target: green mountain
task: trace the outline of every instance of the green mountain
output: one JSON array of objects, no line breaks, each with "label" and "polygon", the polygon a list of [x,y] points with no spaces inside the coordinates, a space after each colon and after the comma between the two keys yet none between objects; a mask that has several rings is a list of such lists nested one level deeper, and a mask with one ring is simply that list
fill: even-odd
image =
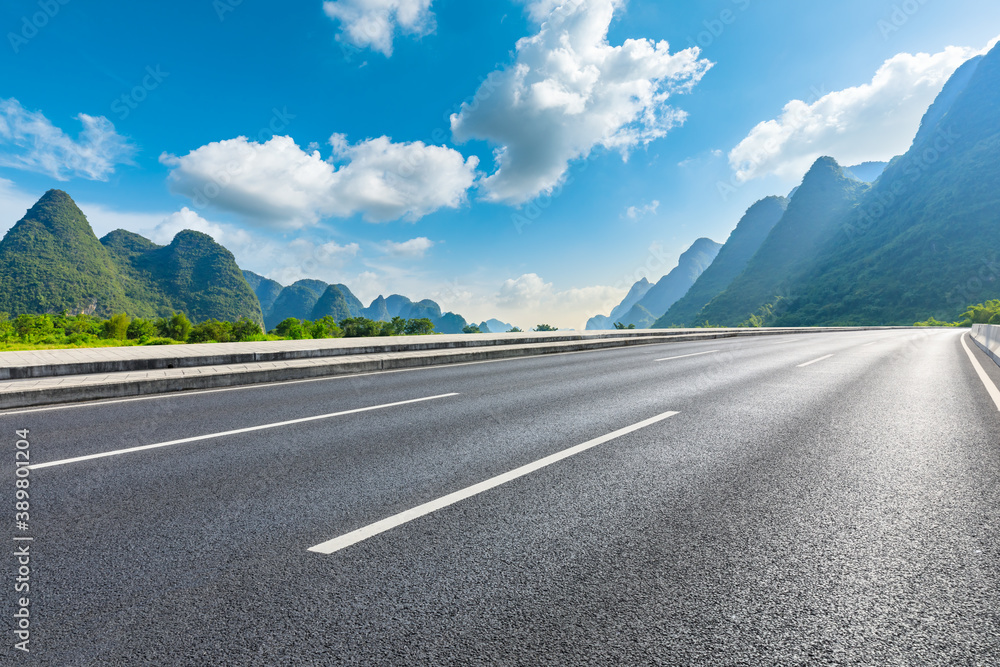
[{"label": "green mountain", "polygon": [[64,191],[48,190],[7,233],[0,243],[0,311],[11,314],[57,312],[63,310],[92,313],[104,316],[127,310],[130,305],[115,265],[105,248],[97,238],[83,213]]},{"label": "green mountain", "polygon": [[744,270],[752,257],[759,249],[768,235],[786,211],[789,201],[783,197],[772,196],[759,201],[749,208],[712,263],[698,278],[685,295],[671,306],[669,310],[653,323],[652,328],[684,327],[697,325],[695,318],[701,309],[730,285],[735,278]]},{"label": "green mountain", "polygon": [[623,301],[611,311],[610,316],[598,315],[589,319],[585,330],[606,330],[613,329],[615,323],[622,321],[628,316],[629,312],[649,291],[653,286],[644,276],[632,286]]},{"label": "green mountain", "polygon": [[273,280],[268,279],[253,272],[244,270],[243,274],[248,283],[254,291],[259,301],[262,312],[266,314],[270,309],[283,288],[281,284]]},{"label": "green mountain", "polygon": [[302,320],[309,319],[319,299],[315,291],[306,286],[298,284],[294,284],[288,287],[284,287],[264,318],[265,328],[269,331],[282,321],[292,317]]},{"label": "green mountain", "polygon": [[165,315],[175,311],[183,312],[194,322],[210,319],[236,321],[244,316],[261,323],[262,315],[257,298],[244,277],[232,254],[206,234],[191,230],[183,230],[166,246],[157,246],[138,235],[118,230],[101,239],[117,264],[136,312],[140,312],[144,306],[152,306],[152,314]]},{"label": "green mountain", "polygon": [[314,321],[330,315],[337,322],[352,317],[351,308],[341,289],[335,285],[329,285],[316,303],[309,319]]},{"label": "green mountain", "polygon": [[98,240],[85,216],[67,193],[50,189],[10,231],[0,243],[0,309],[11,314],[69,311],[93,313],[104,317],[120,311],[143,317],[167,316],[176,311],[185,312],[194,322],[211,318],[235,320],[245,316],[260,321],[261,315],[257,299],[229,252],[206,235],[190,231],[181,231],[169,246],[159,246],[139,235],[119,229]]},{"label": "green mountain", "polygon": [[784,213],[742,272],[695,316],[694,322],[734,326],[746,321],[753,314],[787,296],[797,287],[803,274],[812,267],[819,249],[843,231],[844,217],[871,187],[847,174],[832,158],[824,157],[817,160],[794,193]]},{"label": "green mountain", "polygon": [[1000,156],[1000,46],[985,56],[969,62],[956,72],[926,115],[910,151],[890,164],[857,209],[844,217],[840,233],[826,244],[776,317],[775,324],[911,324],[931,317],[946,321],[956,320],[968,305],[997,297],[1000,291]]},{"label": "green mountain", "polygon": [[387,308],[385,299],[381,295],[375,299],[369,307],[362,311],[362,316],[375,321],[389,321],[392,319]]}]

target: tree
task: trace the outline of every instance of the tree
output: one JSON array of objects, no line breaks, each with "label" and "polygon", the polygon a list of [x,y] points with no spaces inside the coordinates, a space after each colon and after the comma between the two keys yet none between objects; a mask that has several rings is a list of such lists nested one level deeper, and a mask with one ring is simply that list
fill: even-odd
[{"label": "tree", "polygon": [[223,322],[213,319],[209,319],[193,327],[187,341],[191,343],[224,342],[230,342],[232,338],[232,324],[228,322]]},{"label": "tree", "polygon": [[614,325],[615,329],[620,330],[632,330],[636,329],[636,324],[632,323],[627,326],[621,322],[616,322]]},{"label": "tree", "polygon": [[259,323],[248,318],[244,317],[233,324],[232,331],[232,340],[238,342],[244,342],[256,339],[264,333]]},{"label": "tree", "polygon": [[157,321],[158,332],[161,336],[181,342],[187,341],[193,326],[184,313],[175,312],[171,318],[162,318]]},{"label": "tree", "polygon": [[471,324],[464,327],[462,331],[466,334],[478,334],[482,333],[482,332],[479,326],[474,324]]},{"label": "tree", "polygon": [[129,324],[126,333],[128,340],[138,340],[144,338],[150,338],[155,337],[158,333],[156,324],[154,322],[140,318],[135,318]]},{"label": "tree", "polygon": [[533,331],[538,332],[548,332],[557,331],[558,329],[547,324],[538,324]]},{"label": "tree", "polygon": [[506,332],[509,333],[521,333],[524,331],[523,330],[515,326]]},{"label": "tree", "polygon": [[118,340],[126,340],[127,332],[130,323],[129,318],[126,313],[121,313],[113,315],[103,323],[103,328],[102,337],[107,339]]},{"label": "tree", "polygon": [[326,315],[312,323],[310,330],[312,338],[317,339],[334,338],[341,337],[343,333],[341,329],[331,315]]},{"label": "tree", "polygon": [[421,318],[417,319],[412,319],[408,320],[403,331],[407,335],[425,335],[433,333],[434,329],[434,324],[429,318]]},{"label": "tree", "polygon": [[272,331],[276,335],[289,339],[296,340],[306,339],[308,336],[302,322],[293,317],[289,317],[279,323]]},{"label": "tree", "polygon": [[405,330],[406,323],[406,319],[398,316],[392,318],[390,323],[392,330],[392,335],[403,335]]},{"label": "tree", "polygon": [[371,337],[378,336],[381,331],[381,323],[364,317],[356,317],[354,318],[346,318],[340,322],[340,328],[342,329],[344,337]]}]

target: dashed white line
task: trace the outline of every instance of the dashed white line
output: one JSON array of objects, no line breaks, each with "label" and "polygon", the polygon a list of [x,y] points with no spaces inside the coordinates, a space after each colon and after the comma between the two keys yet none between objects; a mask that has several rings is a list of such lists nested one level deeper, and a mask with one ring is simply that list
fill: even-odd
[{"label": "dashed white line", "polygon": [[309,548],[309,551],[328,555],[387,531],[516,479],[607,442],[662,421],[679,413],[675,412],[666,412],[659,415],[567,449],[516,469],[447,495]]},{"label": "dashed white line", "polygon": [[985,386],[988,393],[997,407],[1000,412],[1000,391],[987,374],[975,357],[972,351],[966,342],[966,335],[962,335],[961,340],[962,344],[978,376]]},{"label": "dashed white line", "polygon": [[657,362],[660,362],[686,358],[699,356],[717,352],[720,350],[711,350],[708,351],[690,354],[659,359],[654,360]]},{"label": "dashed white line", "polygon": [[799,368],[803,368],[830,358],[834,356],[834,354],[830,354],[813,360],[797,366]]},{"label": "dashed white line", "polygon": [[239,434],[276,428],[297,424],[406,405],[450,397],[457,396],[457,392],[440,395],[348,410],[333,413],[290,420],[192,437],[100,453],[32,465],[27,467],[32,470],[58,466],[101,458],[189,443]]}]

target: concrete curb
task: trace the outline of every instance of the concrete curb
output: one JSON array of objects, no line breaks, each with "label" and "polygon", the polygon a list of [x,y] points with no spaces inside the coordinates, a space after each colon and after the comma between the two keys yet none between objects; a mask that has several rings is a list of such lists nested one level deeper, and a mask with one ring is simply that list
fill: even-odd
[{"label": "concrete curb", "polygon": [[[770,335],[901,329],[910,327],[859,327],[855,328],[711,330],[664,332],[654,331],[626,335],[554,336],[538,339],[532,336],[501,343],[491,341],[484,345],[429,345],[425,342],[409,345],[371,345],[347,349],[364,351],[313,356],[302,354],[283,357],[280,353],[262,361],[255,355],[194,356],[185,359],[240,360],[227,363],[203,364],[201,372],[191,373],[193,364],[175,368],[141,368],[110,374],[105,371],[94,377],[66,378],[64,374],[48,376],[63,378],[59,384],[33,383],[28,378],[22,383],[42,385],[18,389],[19,381],[0,393],[0,410],[95,400],[133,397],[174,392],[243,386],[266,383],[419,368],[423,367],[627,347],[631,346]],[[146,378],[133,378],[135,371],[148,371]],[[88,367],[86,363],[72,366]]]}]

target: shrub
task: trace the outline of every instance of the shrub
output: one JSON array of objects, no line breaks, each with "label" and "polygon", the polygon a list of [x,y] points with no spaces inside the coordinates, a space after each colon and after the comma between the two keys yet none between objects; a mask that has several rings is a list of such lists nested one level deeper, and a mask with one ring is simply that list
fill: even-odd
[{"label": "shrub", "polygon": [[171,318],[162,318],[157,321],[158,332],[161,337],[170,338],[176,341],[183,342],[187,340],[192,328],[191,324],[187,317],[182,313],[174,313]]},{"label": "shrub", "polygon": [[307,332],[302,323],[297,318],[291,317],[279,323],[272,331],[276,335],[295,340],[301,340],[309,337]]},{"label": "shrub", "polygon": [[421,318],[417,319],[412,319],[408,320],[403,331],[407,335],[425,335],[433,333],[434,329],[434,326],[431,320],[427,318]]},{"label": "shrub", "polygon": [[232,325],[231,340],[239,342],[243,342],[257,339],[263,335],[263,329],[258,323],[245,317],[243,317]]},{"label": "shrub", "polygon": [[126,334],[127,338],[131,340],[137,340],[144,337],[148,339],[156,336],[158,332],[157,326],[154,322],[140,318],[135,318],[129,323]]},{"label": "shrub", "polygon": [[130,322],[126,314],[122,313],[113,315],[107,320],[103,322],[102,338],[114,340],[125,340]]},{"label": "shrub", "polygon": [[192,327],[190,335],[188,337],[188,342],[193,343],[218,342],[227,342],[231,341],[232,324],[228,322],[221,322],[214,319],[210,319]]}]

